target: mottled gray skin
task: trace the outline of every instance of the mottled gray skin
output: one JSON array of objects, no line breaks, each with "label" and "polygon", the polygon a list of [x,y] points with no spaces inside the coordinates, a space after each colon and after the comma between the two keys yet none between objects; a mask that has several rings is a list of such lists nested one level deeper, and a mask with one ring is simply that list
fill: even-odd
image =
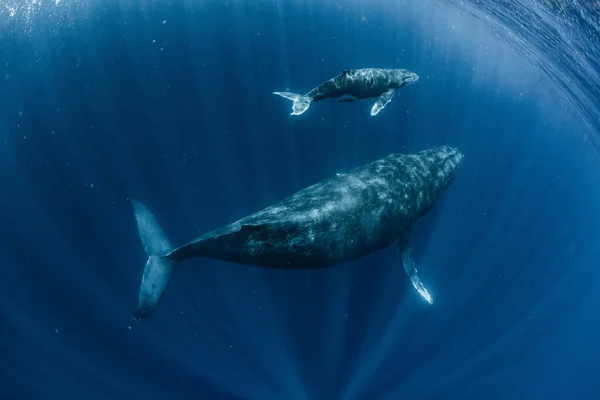
[{"label": "mottled gray skin", "polygon": [[392,89],[398,89],[403,87],[418,80],[418,75],[405,69],[393,69],[366,68],[353,70],[351,69],[344,71],[339,75],[313,89],[304,96],[311,97],[313,102],[329,98],[335,98],[345,96],[351,96],[357,99],[363,99],[377,97]]},{"label": "mottled gray skin", "polygon": [[224,227],[205,234],[164,256],[168,259],[178,262],[194,257],[208,257],[243,264],[272,268],[293,269],[320,268],[330,266],[361,257],[388,246],[398,239],[404,240],[414,222],[428,211],[445,189],[449,186],[462,162],[462,154],[452,147],[441,146],[410,155],[393,154],[344,174],[336,176],[302,190],[282,201]]}]

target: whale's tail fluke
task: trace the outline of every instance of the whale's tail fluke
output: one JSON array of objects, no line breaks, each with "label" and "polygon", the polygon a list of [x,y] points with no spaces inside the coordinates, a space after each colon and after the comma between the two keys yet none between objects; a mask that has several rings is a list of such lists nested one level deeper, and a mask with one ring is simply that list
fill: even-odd
[{"label": "whale's tail fluke", "polygon": [[312,98],[310,96],[302,95],[297,94],[289,92],[274,92],[272,93],[293,101],[293,111],[290,115],[299,115],[305,112],[309,107],[312,102]]},{"label": "whale's tail fluke", "polygon": [[139,235],[148,257],[143,273],[138,302],[138,309],[133,315],[133,319],[142,319],[146,317],[157,307],[161,300],[168,285],[171,276],[178,262],[165,257],[172,249],[171,245],[150,211],[145,205],[138,201],[128,198],[128,202],[132,205]]}]

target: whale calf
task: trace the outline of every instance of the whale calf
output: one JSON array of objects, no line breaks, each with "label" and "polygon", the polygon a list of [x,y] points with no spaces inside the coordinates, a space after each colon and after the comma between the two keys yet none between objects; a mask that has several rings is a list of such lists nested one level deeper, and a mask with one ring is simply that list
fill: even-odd
[{"label": "whale calf", "polygon": [[396,90],[416,81],[420,78],[416,73],[403,69],[393,69],[363,68],[365,69],[345,70],[339,75],[320,85],[303,95],[287,92],[272,92],[275,94],[293,101],[293,110],[291,115],[299,115],[305,112],[312,102],[330,98],[337,98],[342,97],[341,101],[355,101],[361,99],[378,97],[371,110],[371,115],[375,116],[387,105],[392,98]]},{"label": "whale calf", "polygon": [[140,319],[149,315],[160,303],[174,269],[182,261],[196,257],[210,258],[265,268],[294,269],[324,268],[362,257],[397,242],[401,252],[402,263],[413,285],[426,300],[431,302],[431,298],[419,280],[415,265],[408,252],[408,242],[411,226],[434,206],[437,199],[452,183],[464,157],[457,149],[447,146],[429,148],[415,154],[393,154],[301,190],[281,201],[230,224],[204,234],[177,248],[173,247],[147,207],[139,201],[128,199],[132,205],[139,235],[148,257],[143,273],[135,319]]}]

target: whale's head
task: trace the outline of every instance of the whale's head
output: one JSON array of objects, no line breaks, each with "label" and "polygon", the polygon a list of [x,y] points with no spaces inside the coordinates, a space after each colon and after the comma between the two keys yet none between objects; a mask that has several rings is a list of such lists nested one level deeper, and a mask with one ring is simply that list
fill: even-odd
[{"label": "whale's head", "polygon": [[439,194],[444,191],[453,181],[460,167],[461,167],[464,156],[458,149],[448,146],[440,146],[421,151],[419,154],[426,162],[429,166],[432,176],[431,175],[433,186],[438,193]]},{"label": "whale's head", "polygon": [[419,79],[419,75],[406,69],[397,69],[396,71],[395,69],[396,80],[398,83],[399,87],[402,87],[408,84],[410,84],[418,81]]}]

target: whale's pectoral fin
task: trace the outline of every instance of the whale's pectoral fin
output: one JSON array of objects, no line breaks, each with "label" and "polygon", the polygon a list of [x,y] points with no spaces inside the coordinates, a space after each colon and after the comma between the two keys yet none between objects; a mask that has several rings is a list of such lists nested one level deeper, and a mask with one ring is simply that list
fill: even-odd
[{"label": "whale's pectoral fin", "polygon": [[309,107],[313,100],[310,96],[302,95],[297,94],[289,92],[274,92],[272,93],[293,101],[293,111],[290,115],[299,115],[305,112]]},{"label": "whale's pectoral fin", "polygon": [[416,265],[410,253],[409,240],[410,232],[406,232],[403,236],[399,237],[398,242],[398,248],[399,246],[401,260],[403,267],[413,286],[422,297],[430,304],[432,304],[433,300],[430,294],[424,286],[417,274],[417,270]]},{"label": "whale's pectoral fin", "polygon": [[383,95],[380,95],[377,101],[373,106],[371,110],[371,116],[374,116],[378,114],[391,100],[395,93],[394,89],[390,89],[382,94]]},{"label": "whale's pectoral fin", "polygon": [[161,301],[168,284],[173,271],[179,262],[164,256],[172,250],[172,246],[153,216],[149,209],[142,203],[132,199],[128,199],[129,203],[132,205],[139,235],[148,258],[143,273],[138,302],[138,307],[136,311],[133,315],[134,319],[142,319],[149,315],[158,305]]}]

